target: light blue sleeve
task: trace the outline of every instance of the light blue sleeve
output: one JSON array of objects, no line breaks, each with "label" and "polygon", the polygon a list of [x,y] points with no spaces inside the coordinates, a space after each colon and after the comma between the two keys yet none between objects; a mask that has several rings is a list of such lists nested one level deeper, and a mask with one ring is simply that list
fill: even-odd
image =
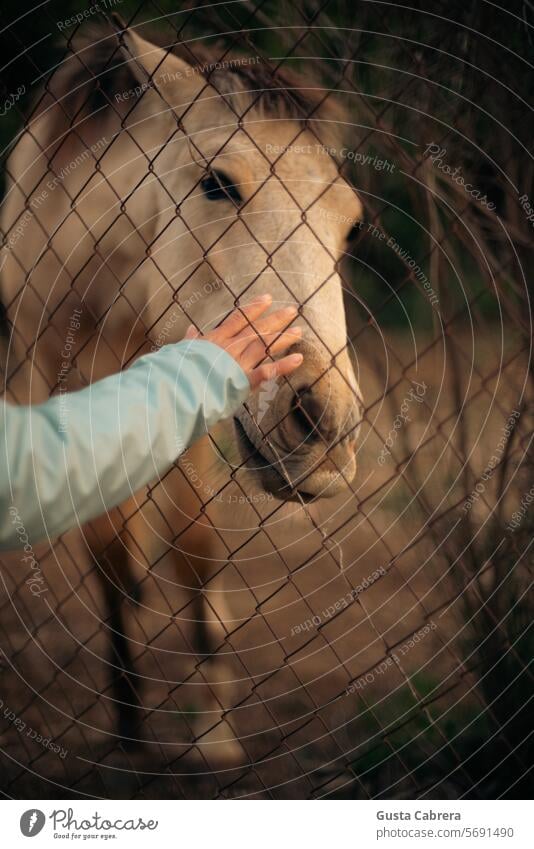
[{"label": "light blue sleeve", "polygon": [[71,527],[94,518],[122,502],[144,485],[158,478],[188,446],[218,421],[235,413],[250,391],[248,378],[236,361],[223,349],[205,340],[190,340],[166,346],[139,359],[127,370],[97,382],[78,392],[61,394],[30,408],[3,403],[0,416],[0,549],[8,550],[20,547],[22,532],[33,544],[46,537],[53,539]]}]

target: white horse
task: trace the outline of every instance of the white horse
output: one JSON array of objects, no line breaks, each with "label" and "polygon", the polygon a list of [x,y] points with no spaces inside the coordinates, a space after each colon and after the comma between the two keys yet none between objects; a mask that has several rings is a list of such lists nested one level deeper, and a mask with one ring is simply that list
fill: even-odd
[{"label": "white horse", "polygon": [[[276,306],[298,303],[305,363],[293,376],[250,400],[235,421],[236,442],[248,478],[278,499],[328,497],[338,494],[356,474],[355,444],[362,400],[348,352],[342,285],[338,269],[352,225],[361,218],[362,206],[352,187],[340,176],[335,160],[343,121],[317,83],[270,71],[257,56],[217,64],[208,55],[195,65],[183,59],[183,50],[166,50],[129,29],[118,33],[97,29],[53,75],[31,121],[11,154],[1,224],[7,238],[0,294],[12,327],[8,366],[11,394],[18,402],[39,401],[58,390],[80,386],[119,369],[155,345],[179,340],[192,320],[200,329],[216,324],[233,306],[269,290]],[[209,612],[201,589],[209,574],[215,532],[200,502],[208,500],[209,476],[198,501],[181,473],[167,488],[157,487],[148,503],[141,494],[86,529],[108,604],[116,675],[113,693],[119,705],[119,730],[125,739],[134,737],[140,707],[121,597],[132,593],[138,581],[133,566],[141,561],[148,569],[166,547],[191,597],[197,621],[191,639],[192,651],[201,658],[220,642],[228,614],[223,593],[210,601]],[[180,462],[205,481],[214,453],[204,438]]]}]

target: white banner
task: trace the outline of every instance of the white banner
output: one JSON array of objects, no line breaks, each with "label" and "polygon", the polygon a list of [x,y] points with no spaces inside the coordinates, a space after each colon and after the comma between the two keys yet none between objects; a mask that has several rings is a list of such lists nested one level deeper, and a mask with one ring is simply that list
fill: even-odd
[{"label": "white banner", "polygon": [[3,803],[2,845],[7,848],[32,845],[36,849],[62,845],[67,841],[85,845],[137,846],[176,849],[183,846],[193,849],[277,849],[342,846],[357,849],[367,849],[372,845],[414,849],[426,847],[501,847],[505,849],[531,849],[534,845],[531,820],[527,815],[529,803],[520,801],[421,801],[321,801],[233,801],[231,805],[205,801],[41,800],[35,802],[10,800]]}]

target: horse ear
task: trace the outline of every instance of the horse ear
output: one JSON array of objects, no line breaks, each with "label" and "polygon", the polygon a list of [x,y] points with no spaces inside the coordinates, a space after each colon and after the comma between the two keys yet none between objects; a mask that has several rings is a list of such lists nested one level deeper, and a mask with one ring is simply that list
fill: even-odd
[{"label": "horse ear", "polygon": [[130,29],[120,16],[115,11],[112,15],[119,44],[130,69],[137,81],[144,85],[152,81],[163,83],[167,80],[176,80],[192,77],[192,67],[171,52],[154,44],[137,34],[134,30]]}]

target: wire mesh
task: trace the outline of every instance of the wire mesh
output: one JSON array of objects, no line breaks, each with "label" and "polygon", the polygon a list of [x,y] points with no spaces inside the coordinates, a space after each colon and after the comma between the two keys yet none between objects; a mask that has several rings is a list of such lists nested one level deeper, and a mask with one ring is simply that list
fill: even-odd
[{"label": "wire mesh", "polygon": [[[63,15],[47,3],[38,30],[54,34],[59,60],[28,68],[19,105],[13,74],[3,81],[11,116],[23,106],[4,153],[6,183],[2,211],[3,385],[7,401],[33,403],[127,367],[140,355],[179,339],[191,321],[202,331],[262,290],[274,289],[278,303],[297,303],[312,367],[303,386],[293,377],[265,390],[236,423],[223,423],[178,459],[168,473],[99,520],[31,549],[31,567],[16,553],[2,558],[2,794],[12,797],[269,798],[491,798],[524,794],[532,768],[530,587],[532,386],[530,303],[526,267],[531,231],[532,173],[528,51],[532,30],[527,7],[504,10],[484,3],[482,17],[456,3],[432,7],[330,2],[203,4],[114,3],[110,0]],[[25,53],[13,19],[5,25],[16,58]],[[349,455],[356,438],[356,475]]]}]

